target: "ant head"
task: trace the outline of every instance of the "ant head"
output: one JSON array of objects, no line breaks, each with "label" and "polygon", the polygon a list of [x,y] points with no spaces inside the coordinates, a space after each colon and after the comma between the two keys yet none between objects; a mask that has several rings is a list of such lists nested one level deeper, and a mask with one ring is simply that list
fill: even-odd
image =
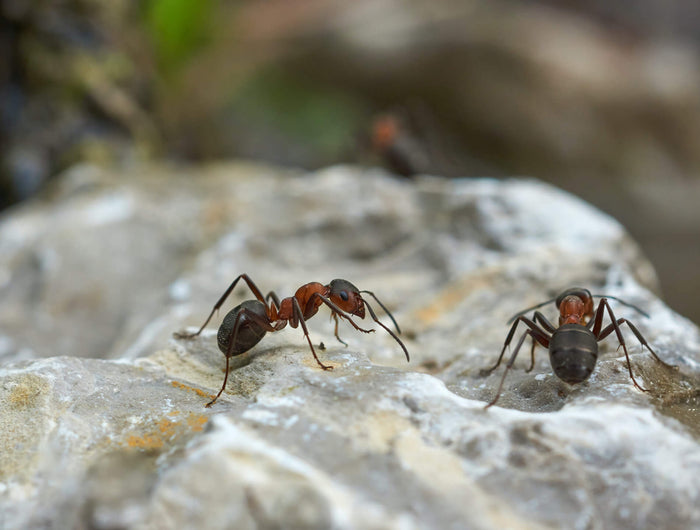
[{"label": "ant head", "polygon": [[330,282],[329,287],[330,288],[328,296],[330,300],[344,311],[350,314],[364,318],[365,314],[365,309],[363,301],[358,288],[348,281],[341,279],[335,279]]},{"label": "ant head", "polygon": [[580,299],[584,304],[588,304],[592,302],[592,296],[589,290],[582,288],[570,288],[563,292],[556,298],[555,303],[558,309],[564,300],[564,299],[572,296]]},{"label": "ant head", "polygon": [[560,325],[567,323],[578,323],[586,317],[589,318],[593,315],[593,299],[591,293],[587,289],[581,288],[572,288],[565,291],[558,296],[555,301],[556,305],[560,312]]}]

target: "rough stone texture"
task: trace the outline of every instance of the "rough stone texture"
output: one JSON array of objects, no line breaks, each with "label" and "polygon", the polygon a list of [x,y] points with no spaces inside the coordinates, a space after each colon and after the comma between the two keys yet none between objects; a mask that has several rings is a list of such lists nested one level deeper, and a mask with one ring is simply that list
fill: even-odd
[{"label": "rough stone texture", "polygon": [[[135,168],[131,175],[114,175],[79,167],[62,177],[51,196],[9,212],[0,222],[0,519],[1,528],[697,528],[700,523],[700,462],[698,401],[700,338],[697,328],[654,297],[655,275],[620,225],[579,200],[534,180],[396,180],[378,171],[337,166],[308,175],[241,163],[204,169]],[[287,296],[303,283],[341,277],[376,293],[395,314],[412,357],[407,365],[398,345],[381,329],[367,336],[341,326],[347,349],[337,342],[323,311],[308,324],[313,342],[326,344],[321,358],[336,368],[324,373],[315,363],[298,328],[266,336],[251,352],[233,359],[227,390],[210,410],[202,406],[222,384],[224,360],[215,343],[220,315],[196,341],[173,340],[171,332],[200,324],[230,281],[247,271],[263,290]],[[508,330],[505,322],[514,313],[576,284],[620,297],[649,311],[649,320],[617,303],[616,314],[634,321],[662,358],[680,366],[675,372],[653,361],[626,329],[634,372],[650,393],[635,391],[613,337],[602,342],[600,363],[589,381],[573,388],[554,378],[542,347],[533,373],[525,373],[529,356],[524,353],[507,379],[498,407],[482,408],[493,397],[502,369],[484,378],[479,371],[494,362]],[[242,286],[234,293],[226,309],[250,296]],[[542,310],[554,319],[553,306]]]}]

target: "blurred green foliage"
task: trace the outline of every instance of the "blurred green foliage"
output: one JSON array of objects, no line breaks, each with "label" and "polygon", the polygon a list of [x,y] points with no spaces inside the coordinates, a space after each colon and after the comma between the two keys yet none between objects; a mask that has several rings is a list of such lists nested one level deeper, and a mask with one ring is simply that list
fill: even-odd
[{"label": "blurred green foliage", "polygon": [[146,30],[153,44],[157,59],[159,69],[164,76],[172,75],[190,59],[195,52],[208,43],[211,37],[215,12],[218,3],[214,0],[151,0],[146,4],[144,15]]},{"label": "blurred green foliage", "polygon": [[[323,86],[270,64],[267,59],[260,60],[243,55],[237,39],[222,35],[221,30],[234,31],[238,10],[214,0],[148,0],[142,12],[144,31],[152,47],[158,81],[156,97],[162,107],[157,114],[166,119],[159,124],[168,139],[178,144],[177,138],[184,134],[194,157],[242,154],[225,139],[217,138],[227,127],[219,128],[229,115],[255,126],[264,137],[264,130],[272,131],[288,139],[290,147],[304,145],[304,152],[315,153],[307,163],[313,167],[346,155],[350,146],[355,146],[358,133],[366,122],[369,112],[360,98],[338,89]],[[203,133],[193,140],[188,133],[193,127],[201,131],[213,131],[213,135]],[[201,73],[211,74],[202,83]],[[222,53],[222,47],[227,47],[228,53]],[[209,65],[205,73],[202,65]]]},{"label": "blurred green foliage", "polygon": [[370,112],[363,100],[347,92],[312,81],[306,81],[296,75],[271,67],[250,78],[232,95],[231,106],[250,123],[266,123],[281,133],[299,142],[307,143],[323,158],[334,158],[346,154],[348,147],[356,144],[357,137],[367,122]]}]

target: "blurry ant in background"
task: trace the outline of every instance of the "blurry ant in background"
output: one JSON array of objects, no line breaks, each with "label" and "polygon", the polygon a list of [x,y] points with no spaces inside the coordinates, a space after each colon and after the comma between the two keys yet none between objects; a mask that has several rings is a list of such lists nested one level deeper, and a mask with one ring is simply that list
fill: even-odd
[{"label": "blurry ant in background", "polygon": [[413,99],[387,109],[373,117],[365,137],[360,140],[365,155],[371,158],[365,162],[373,165],[380,164],[396,174],[410,179],[422,174],[441,175],[445,177],[462,177],[466,175],[501,174],[502,171],[481,160],[464,148],[466,139],[461,131],[453,129],[450,116],[443,116],[430,105],[419,99]]},{"label": "blurry ant in background", "polygon": [[400,335],[400,330],[393,316],[372,292],[358,289],[347,280],[336,279],[325,285],[318,282],[312,282],[301,286],[293,296],[280,300],[272,290],[265,298],[259,289],[247,274],[241,274],[229,286],[215,305],[207,319],[196,333],[177,332],[173,335],[179,339],[190,339],[199,335],[209,322],[214,314],[223,304],[240,280],[244,280],[257,299],[242,302],[228,313],[223,320],[217,334],[218,347],[226,356],[226,367],[223,385],[214,399],[205,405],[209,407],[216,401],[226,387],[229,369],[229,358],[247,352],[257,344],[267,332],[281,331],[288,324],[295,328],[301,326],[315,360],[323,370],[331,370],[332,366],[325,365],[319,360],[309,336],[305,322],[316,314],[321,304],[327,305],[335,322],[335,336],[339,342],[348,345],[338,336],[338,318],[346,319],[356,330],[366,333],[375,331],[362,329],[352,320],[351,316],[357,316],[364,320],[366,307],[372,319],[389,333],[400,345],[409,361],[409,354],[404,344],[389,328],[379,321],[374,311],[360,293],[365,293],[371,296],[389,316]]},{"label": "blurry ant in background", "polygon": [[[517,313],[507,323],[513,322],[497,361],[494,366],[484,371],[484,375],[489,374],[499,366],[506,350],[513,338],[518,325],[521,321],[529,328],[521,336],[506,366],[494,399],[484,407],[488,408],[497,402],[500,396],[505,378],[512,366],[524,341],[528,336],[532,338],[531,359],[530,367],[525,371],[530,372],[534,367],[534,350],[538,343],[549,350],[550,362],[555,375],[565,382],[571,384],[577,384],[586,380],[594,370],[598,355],[598,343],[614,331],[626,358],[628,370],[635,387],[642,391],[648,391],[637,383],[633,374],[625,342],[619,325],[626,323],[643,346],[647,348],[657,361],[668,368],[678,368],[661,360],[636,327],[628,320],[624,318],[616,319],[607,299],[609,298],[635,310],[648,318],[648,314],[635,306],[612,296],[602,295],[592,295],[587,289],[573,288],[565,291],[558,296]],[[542,313],[536,310],[531,320],[523,314],[537,309],[554,301],[560,313],[558,326],[554,326]],[[606,309],[612,323],[603,329],[603,319]],[[593,297],[601,297],[597,308],[594,313]]]}]

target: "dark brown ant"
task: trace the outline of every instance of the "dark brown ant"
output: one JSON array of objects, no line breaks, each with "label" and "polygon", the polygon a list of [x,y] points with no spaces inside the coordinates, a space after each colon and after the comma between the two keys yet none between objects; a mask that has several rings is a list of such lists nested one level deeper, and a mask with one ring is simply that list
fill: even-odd
[{"label": "dark brown ant", "polygon": [[180,339],[190,339],[199,335],[209,322],[214,314],[223,304],[240,280],[244,280],[257,299],[242,302],[228,313],[223,320],[217,334],[218,347],[226,356],[226,367],[224,381],[220,391],[213,400],[206,404],[208,408],[216,401],[226,387],[229,368],[229,358],[247,352],[257,344],[267,332],[281,331],[288,324],[294,328],[301,326],[315,360],[322,369],[329,370],[333,368],[322,363],[317,356],[307,330],[305,322],[316,314],[321,304],[327,305],[332,311],[331,315],[335,322],[335,336],[342,344],[348,345],[338,336],[338,317],[347,320],[356,330],[367,333],[375,331],[362,329],[352,319],[353,314],[364,320],[366,307],[372,319],[389,333],[400,345],[409,361],[409,354],[404,344],[389,328],[379,321],[374,311],[360,293],[365,293],[374,298],[391,319],[399,334],[400,330],[393,316],[372,292],[365,290],[361,291],[347,280],[336,279],[325,285],[318,282],[312,282],[301,286],[293,296],[279,300],[278,296],[272,291],[265,297],[247,274],[240,274],[229,286],[214,306],[208,318],[196,333],[177,332],[174,336]]},{"label": "dark brown ant", "polygon": [[[531,360],[530,367],[525,371],[530,372],[534,367],[534,351],[537,343],[549,349],[550,362],[555,375],[565,382],[571,384],[577,384],[586,380],[594,370],[598,355],[598,343],[614,331],[626,357],[628,370],[635,387],[642,391],[647,392],[634,378],[626,345],[620,329],[621,324],[626,323],[643,346],[645,346],[656,360],[663,365],[670,368],[678,368],[661,360],[635,326],[625,318],[616,319],[607,299],[609,298],[633,309],[648,318],[648,314],[635,306],[612,296],[604,295],[593,295],[585,288],[573,288],[565,291],[558,296],[517,313],[507,323],[513,322],[497,361],[494,366],[484,371],[484,375],[489,374],[499,366],[520,322],[524,323],[529,329],[522,334],[507,364],[497,390],[495,398],[484,408],[494,405],[500,397],[505,378],[527,336],[532,337]],[[531,320],[522,315],[528,312],[537,309],[554,301],[560,313],[558,326],[554,326],[541,312],[535,311]],[[612,322],[608,327],[602,328],[604,314],[606,310]],[[601,297],[597,308],[594,313],[593,297]]]}]

